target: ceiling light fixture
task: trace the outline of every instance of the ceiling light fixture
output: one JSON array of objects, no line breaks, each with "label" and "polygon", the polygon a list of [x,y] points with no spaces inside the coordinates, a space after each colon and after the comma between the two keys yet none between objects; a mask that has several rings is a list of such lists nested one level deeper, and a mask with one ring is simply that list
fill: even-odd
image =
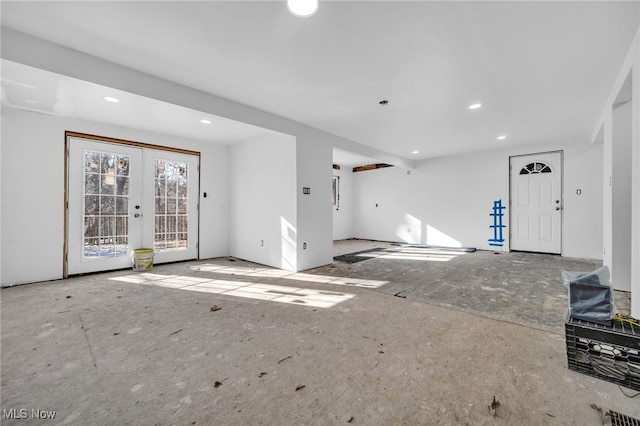
[{"label": "ceiling light fixture", "polygon": [[211,124],[211,121],[207,119],[203,119],[199,121],[203,124]]},{"label": "ceiling light fixture", "polygon": [[498,136],[497,139],[498,140],[503,140],[507,138],[507,136],[501,135],[502,136]]},{"label": "ceiling light fixture", "polygon": [[482,107],[482,104],[480,103],[475,103],[471,105],[467,108],[471,110],[477,109]]},{"label": "ceiling light fixture", "polygon": [[287,0],[287,7],[290,13],[298,17],[309,17],[315,14],[318,9],[318,0]]},{"label": "ceiling light fixture", "polygon": [[103,99],[108,102],[114,103],[118,103],[120,101],[117,98],[109,96],[104,96]]},{"label": "ceiling light fixture", "polygon": [[417,154],[420,152],[418,150],[414,150],[413,152],[412,150],[412,154]]}]

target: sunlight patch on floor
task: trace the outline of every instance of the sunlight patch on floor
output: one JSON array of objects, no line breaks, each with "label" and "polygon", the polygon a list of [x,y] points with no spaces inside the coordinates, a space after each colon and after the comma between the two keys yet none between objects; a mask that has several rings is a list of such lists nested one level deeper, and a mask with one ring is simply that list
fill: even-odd
[{"label": "sunlight patch on floor", "polygon": [[166,275],[147,273],[110,278],[111,280],[169,288],[226,295],[254,299],[322,308],[329,308],[354,297],[354,294],[327,291],[294,287],[238,281],[232,281],[177,275]]},{"label": "sunlight patch on floor", "polygon": [[264,278],[281,278],[293,280],[328,284],[353,286],[367,288],[378,288],[388,283],[387,281],[360,279],[315,274],[301,273],[296,273],[284,270],[263,268],[241,267],[225,267],[220,265],[210,264],[204,264],[200,265],[188,266],[191,271],[211,272],[230,275],[241,275]]}]

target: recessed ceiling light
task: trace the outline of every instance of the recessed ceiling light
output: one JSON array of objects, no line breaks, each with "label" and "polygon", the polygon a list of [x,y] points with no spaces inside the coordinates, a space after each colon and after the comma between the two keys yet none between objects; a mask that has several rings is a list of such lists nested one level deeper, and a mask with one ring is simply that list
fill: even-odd
[{"label": "recessed ceiling light", "polygon": [[318,0],[287,0],[287,6],[290,12],[294,15],[300,17],[309,17],[316,13],[318,9]]},{"label": "recessed ceiling light", "polygon": [[118,103],[119,101],[120,100],[114,97],[108,96],[106,96],[102,98],[108,102],[114,103]]},{"label": "recessed ceiling light", "polygon": [[507,136],[503,135],[499,136],[498,135],[497,140],[503,140],[507,138]]},{"label": "recessed ceiling light", "polygon": [[203,119],[199,121],[203,124],[211,124],[211,121],[207,119]]},{"label": "recessed ceiling light", "polygon": [[412,150],[412,154],[417,154],[420,152],[418,150],[414,150],[413,152]]},{"label": "recessed ceiling light", "polygon": [[468,108],[472,110],[477,109],[482,107],[482,104],[480,103],[475,103],[471,105]]}]

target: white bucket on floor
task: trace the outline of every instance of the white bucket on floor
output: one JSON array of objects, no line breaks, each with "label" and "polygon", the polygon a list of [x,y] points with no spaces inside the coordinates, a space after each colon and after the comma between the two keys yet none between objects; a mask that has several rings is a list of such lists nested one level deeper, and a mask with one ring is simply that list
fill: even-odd
[{"label": "white bucket on floor", "polygon": [[153,266],[154,250],[150,248],[141,248],[133,250],[132,254],[133,268],[134,271],[146,271],[151,270]]}]

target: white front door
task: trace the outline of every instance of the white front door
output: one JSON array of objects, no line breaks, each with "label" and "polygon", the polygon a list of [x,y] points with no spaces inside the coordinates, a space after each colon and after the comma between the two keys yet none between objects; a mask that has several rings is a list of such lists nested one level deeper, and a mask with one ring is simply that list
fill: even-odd
[{"label": "white front door", "polygon": [[561,253],[562,220],[562,152],[549,153],[510,157],[510,249],[515,250],[559,254]]},{"label": "white front door", "polygon": [[69,136],[67,226],[67,275],[131,267],[131,254],[134,249],[147,247],[155,250],[154,263],[193,259],[197,258],[198,218],[198,156],[155,149],[102,142]]}]

